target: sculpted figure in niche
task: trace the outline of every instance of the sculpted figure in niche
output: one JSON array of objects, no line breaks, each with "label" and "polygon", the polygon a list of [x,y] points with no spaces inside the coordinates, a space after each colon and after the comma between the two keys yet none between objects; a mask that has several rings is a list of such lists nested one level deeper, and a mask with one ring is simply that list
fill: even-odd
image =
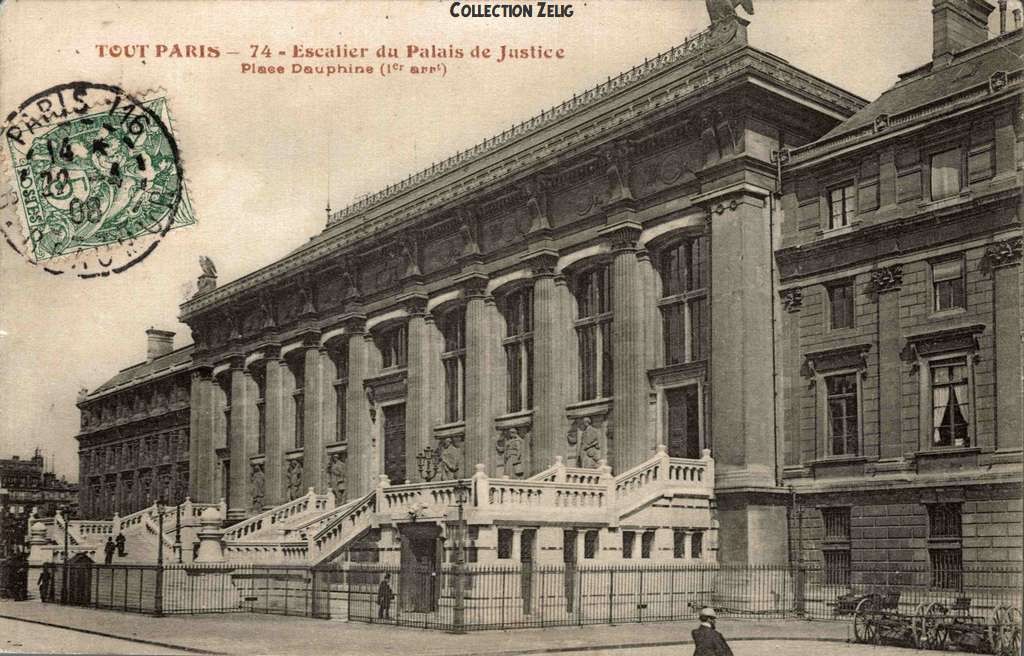
[{"label": "sculpted figure in niche", "polygon": [[584,468],[598,468],[601,457],[600,435],[600,430],[593,426],[591,417],[584,417],[571,428],[567,437],[570,446],[576,450],[576,458],[577,466]]},{"label": "sculpted figure in niche", "polygon": [[496,448],[498,455],[503,457],[504,474],[514,478],[524,478],[526,472],[524,463],[525,447],[525,440],[520,435],[517,428],[513,428],[507,430],[496,443]]},{"label": "sculpted figure in niche", "polygon": [[262,465],[253,465],[251,473],[251,479],[250,483],[253,508],[258,511],[262,508],[265,494],[265,477]]},{"label": "sculpted figure in niche", "polygon": [[327,476],[331,490],[334,492],[336,503],[342,503],[345,498],[346,482],[346,464],[345,459],[340,453],[335,453],[331,455],[326,467]]},{"label": "sculpted figure in niche", "polygon": [[442,480],[449,480],[458,478],[462,467],[462,452],[459,444],[457,444],[455,439],[451,437],[446,437],[443,442],[440,456],[441,466],[441,476]]},{"label": "sculpted figure in niche", "polygon": [[290,499],[295,499],[302,495],[302,486],[303,466],[301,461],[297,460],[293,460],[289,462],[287,473],[287,488]]}]

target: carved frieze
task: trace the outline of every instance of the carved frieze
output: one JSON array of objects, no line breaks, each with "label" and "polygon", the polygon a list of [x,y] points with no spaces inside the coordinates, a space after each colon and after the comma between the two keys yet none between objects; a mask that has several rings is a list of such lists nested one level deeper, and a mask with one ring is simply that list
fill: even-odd
[{"label": "carved frieze", "polygon": [[981,261],[982,270],[988,273],[999,267],[1015,265],[1020,264],[1022,257],[1022,237],[1016,237],[1009,239],[995,242],[987,245]]}]

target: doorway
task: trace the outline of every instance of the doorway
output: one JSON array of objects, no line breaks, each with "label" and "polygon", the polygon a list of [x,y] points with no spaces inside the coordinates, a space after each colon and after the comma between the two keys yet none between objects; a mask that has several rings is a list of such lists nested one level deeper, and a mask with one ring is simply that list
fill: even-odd
[{"label": "doorway", "polygon": [[697,459],[701,458],[700,429],[700,412],[699,389],[698,385],[694,384],[685,386],[665,389],[665,398],[668,411],[668,453],[670,457]]},{"label": "doorway", "polygon": [[384,436],[384,471],[392,484],[404,484],[406,480],[405,435],[406,431],[405,418],[405,404],[397,404],[383,407],[384,424],[383,428]]},{"label": "doorway", "polygon": [[400,530],[401,542],[401,575],[399,583],[399,593],[402,610],[410,612],[427,613],[436,611],[440,590],[440,564],[441,560],[440,527],[432,524],[420,524],[414,523],[403,526]]},{"label": "doorway", "polygon": [[536,529],[523,529],[520,534],[521,591],[521,595],[523,606],[523,614],[532,614],[533,572],[534,568],[534,554],[536,538]]}]

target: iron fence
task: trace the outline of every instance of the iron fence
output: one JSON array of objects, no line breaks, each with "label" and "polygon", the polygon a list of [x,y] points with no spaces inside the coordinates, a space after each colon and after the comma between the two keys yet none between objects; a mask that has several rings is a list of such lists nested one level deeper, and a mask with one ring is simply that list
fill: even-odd
[{"label": "iron fence", "polygon": [[[842,619],[849,616],[862,596],[874,593],[895,596],[899,611],[912,615],[921,604],[938,602],[950,609],[958,599],[969,599],[972,616],[991,617],[1000,605],[1021,606],[1022,574],[1020,566],[966,569],[936,577],[926,563],[911,563],[899,568],[850,569],[840,576],[819,564],[798,568],[782,566],[723,566],[715,564],[585,565],[465,565],[460,571],[450,564],[423,568],[404,568],[376,563],[343,563],[312,567],[242,564],[168,565],[164,566],[77,564],[52,567],[51,591],[44,601],[151,614],[183,614],[249,612],[338,619],[443,630],[476,630],[651,622],[693,618],[699,608],[712,605],[721,616],[773,619],[789,618]],[[456,577],[463,576],[462,614],[457,613]]]}]

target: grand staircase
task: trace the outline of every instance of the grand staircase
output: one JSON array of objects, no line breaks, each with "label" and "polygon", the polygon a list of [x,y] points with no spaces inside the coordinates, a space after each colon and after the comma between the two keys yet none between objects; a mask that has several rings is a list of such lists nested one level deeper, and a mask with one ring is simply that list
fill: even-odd
[{"label": "grand staircase", "polygon": [[[489,478],[481,464],[471,478],[460,482],[470,488],[462,500],[465,517],[473,523],[535,523],[538,515],[566,526],[616,526],[623,522],[636,522],[648,507],[678,498],[711,500],[714,493],[714,461],[706,449],[701,459],[671,458],[662,445],[650,459],[616,476],[607,465],[594,469],[566,467],[559,457],[553,466],[527,479]],[[458,482],[450,480],[394,485],[382,475],[373,490],[359,498],[336,506],[333,494],[318,495],[311,489],[303,496],[249,518],[223,530],[224,556],[230,562],[315,565],[333,560],[368,530],[387,524],[414,522],[441,522],[454,520],[459,498]],[[166,563],[178,560],[174,535],[178,513],[183,519],[182,554],[184,562],[191,562],[191,549],[200,514],[212,506],[224,517],[224,504],[198,504],[187,501],[179,507],[165,507],[163,535],[159,530],[156,505],[110,521],[67,521],[69,557],[85,552],[96,562],[103,562],[103,546],[107,537],[122,533],[126,539],[126,557],[115,557],[115,563],[154,563],[159,543]],[[51,560],[53,553],[63,553],[64,518],[59,516],[38,521],[45,529],[46,544],[36,544],[33,560]]]}]

